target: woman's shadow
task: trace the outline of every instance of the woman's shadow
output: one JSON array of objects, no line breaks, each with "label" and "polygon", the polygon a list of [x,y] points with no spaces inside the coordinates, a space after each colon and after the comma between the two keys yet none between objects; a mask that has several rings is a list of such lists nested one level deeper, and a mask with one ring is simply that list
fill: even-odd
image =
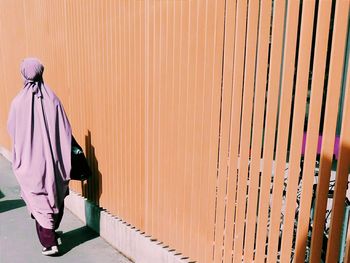
[{"label": "woman's shadow", "polygon": [[58,256],[62,256],[67,253],[74,248],[88,241],[98,237],[100,235],[94,231],[87,226],[84,226],[62,234],[62,230],[57,232],[58,236],[61,240],[62,244],[60,246],[60,252]]},{"label": "woman's shadow", "polygon": [[91,133],[90,130],[85,138],[85,154],[92,172],[92,177],[85,181],[81,184],[83,196],[89,200],[85,200],[85,217],[86,225],[77,229],[67,232],[63,233],[61,230],[57,232],[58,236],[61,240],[62,244],[60,246],[60,252],[58,256],[61,256],[67,253],[74,248],[86,242],[95,238],[99,237],[100,223],[100,210],[98,206],[101,193],[102,193],[102,176],[100,170],[99,172],[98,163],[95,153],[95,149],[92,143]]}]

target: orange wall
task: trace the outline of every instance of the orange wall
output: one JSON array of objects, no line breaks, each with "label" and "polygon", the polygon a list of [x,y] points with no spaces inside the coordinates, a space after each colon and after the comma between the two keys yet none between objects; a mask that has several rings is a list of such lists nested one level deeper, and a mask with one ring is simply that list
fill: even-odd
[{"label": "orange wall", "polygon": [[[10,148],[6,124],[10,101],[22,87],[19,66],[22,57],[33,56],[40,58],[45,66],[44,78],[61,99],[71,122],[75,136],[84,148],[95,177],[82,185],[76,182],[70,183],[73,189],[137,228],[193,260],[201,262],[243,262],[261,262],[266,258],[268,262],[277,262],[277,252],[287,263],[293,253],[300,263],[304,260],[314,175],[318,133],[323,125],[323,146],[320,161],[315,230],[312,234],[312,257],[319,263],[326,199],[330,176],[339,98],[344,72],[345,49],[348,24],[349,1],[336,1],[335,11],[331,15],[331,1],[319,1],[317,10],[313,0],[303,2],[302,6],[293,1],[285,1],[163,0],[61,0],[2,0],[0,4],[0,145]],[[328,258],[336,258],[339,250],[339,237],[349,164],[350,126],[343,123],[337,169],[337,182]],[[350,118],[349,84],[347,80],[342,119]],[[300,156],[306,115],[308,137],[305,154]],[[300,212],[296,227],[294,214],[298,190],[301,194]],[[324,122],[320,123],[322,105],[326,105]],[[283,213],[283,235],[280,235],[280,219]],[[300,172],[300,159],[304,157],[304,170]],[[328,85],[327,98],[321,97]],[[332,46],[327,45],[331,36]],[[317,25],[313,24],[317,15]]]},{"label": "orange wall", "polygon": [[[1,100],[0,131],[0,144],[10,147],[5,125],[10,101],[21,88],[19,66],[21,59],[27,56],[35,56],[41,59],[45,66],[44,79],[60,97],[69,117],[75,137],[85,147],[87,156],[95,173],[94,178],[82,187],[77,183],[72,183],[72,187],[122,219],[193,258],[210,257],[212,244],[206,241],[213,239],[213,224],[215,209],[215,186],[219,125],[224,12],[224,2],[184,1],[20,1],[0,1],[1,68],[0,83]],[[206,253],[201,252],[204,243]]]}]

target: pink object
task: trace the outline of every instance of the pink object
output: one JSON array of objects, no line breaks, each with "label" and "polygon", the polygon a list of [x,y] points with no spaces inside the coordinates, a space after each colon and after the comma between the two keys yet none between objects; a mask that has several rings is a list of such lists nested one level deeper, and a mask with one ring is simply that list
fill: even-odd
[{"label": "pink object", "polygon": [[14,173],[20,185],[22,197],[26,203],[29,211],[43,228],[54,229],[54,214],[58,213],[65,197],[68,193],[68,184],[70,179],[71,159],[71,127],[62,105],[57,97],[49,87],[43,83],[42,75],[44,68],[40,61],[34,58],[27,58],[21,64],[21,70],[24,80],[24,87],[13,100],[11,105],[8,122],[8,131],[11,137],[13,145],[12,150],[12,165]]},{"label": "pink object", "polygon": [[[336,136],[335,139],[334,145],[334,149],[333,154],[334,154],[336,159],[338,159],[339,151],[339,140],[340,140],[339,136]],[[319,154],[321,153],[322,143],[322,135],[319,135],[317,149],[317,154]],[[302,151],[302,155],[306,154],[305,153],[306,143],[307,134],[305,132],[303,136]]]}]

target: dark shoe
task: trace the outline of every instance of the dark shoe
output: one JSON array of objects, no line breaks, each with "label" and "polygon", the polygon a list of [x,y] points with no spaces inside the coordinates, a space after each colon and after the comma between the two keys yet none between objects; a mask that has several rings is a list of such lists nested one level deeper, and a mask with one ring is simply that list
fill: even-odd
[{"label": "dark shoe", "polygon": [[58,252],[58,248],[57,246],[53,246],[48,248],[43,248],[42,250],[42,254],[46,256],[50,256],[57,255],[59,251]]}]

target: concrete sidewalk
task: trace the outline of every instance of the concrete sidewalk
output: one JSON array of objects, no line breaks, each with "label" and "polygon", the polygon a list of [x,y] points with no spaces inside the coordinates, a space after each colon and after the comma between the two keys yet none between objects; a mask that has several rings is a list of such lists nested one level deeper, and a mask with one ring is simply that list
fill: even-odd
[{"label": "concrete sidewalk", "polygon": [[98,236],[95,232],[88,228],[70,212],[66,209],[60,228],[58,230],[61,236],[62,244],[59,248],[61,252],[59,256],[55,257],[48,257],[41,254],[42,247],[37,237],[34,220],[30,218],[24,203],[20,197],[20,189],[11,168],[11,164],[0,154],[0,263],[20,263],[63,262],[77,262],[81,263],[96,262],[101,262],[105,263],[114,262],[127,263],[131,262]]}]

